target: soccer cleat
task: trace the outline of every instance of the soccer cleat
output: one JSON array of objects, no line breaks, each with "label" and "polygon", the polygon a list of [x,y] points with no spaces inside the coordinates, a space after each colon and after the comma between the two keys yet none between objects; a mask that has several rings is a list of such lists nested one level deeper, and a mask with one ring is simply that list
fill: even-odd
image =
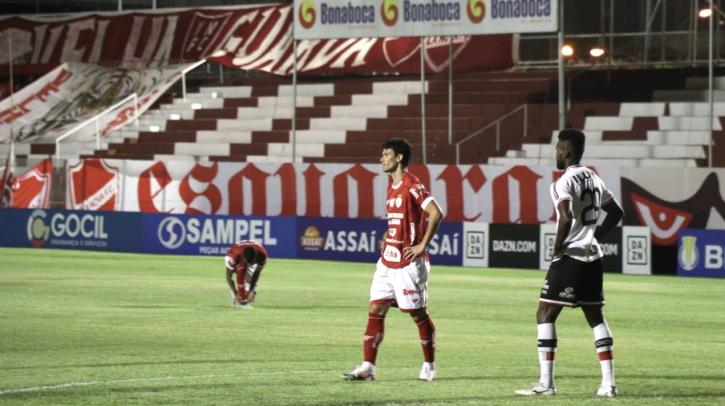
[{"label": "soccer cleat", "polygon": [[253,308],[251,304],[247,302],[243,302],[245,303],[239,303],[239,304],[234,307],[236,307],[243,310],[253,310]]},{"label": "soccer cleat", "polygon": [[375,380],[375,366],[365,367],[362,365],[358,365],[354,370],[349,373],[341,375],[345,380],[352,381],[371,381]]},{"label": "soccer cleat", "polygon": [[431,381],[436,379],[437,375],[435,367],[435,363],[424,362],[419,374],[418,380],[425,381]]},{"label": "soccer cleat", "polygon": [[527,396],[551,396],[556,394],[556,387],[546,387],[540,383],[534,383],[530,389],[523,389],[517,390],[514,392],[518,395]]},{"label": "soccer cleat", "polygon": [[596,394],[597,396],[606,397],[617,397],[617,393],[616,386],[611,385],[613,386],[600,386],[597,391]]}]

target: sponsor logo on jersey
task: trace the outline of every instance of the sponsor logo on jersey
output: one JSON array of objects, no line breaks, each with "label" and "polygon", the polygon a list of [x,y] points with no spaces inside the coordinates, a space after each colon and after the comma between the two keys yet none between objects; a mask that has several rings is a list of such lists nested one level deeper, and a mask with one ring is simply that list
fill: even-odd
[{"label": "sponsor logo on jersey", "polygon": [[570,287],[566,287],[563,291],[559,293],[559,296],[563,298],[570,299],[575,299],[574,288]]}]

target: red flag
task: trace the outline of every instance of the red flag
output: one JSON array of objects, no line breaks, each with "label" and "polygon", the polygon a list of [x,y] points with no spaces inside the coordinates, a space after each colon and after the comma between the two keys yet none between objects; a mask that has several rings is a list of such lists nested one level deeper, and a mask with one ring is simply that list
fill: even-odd
[{"label": "red flag", "polygon": [[11,193],[12,198],[11,203],[11,207],[16,208],[49,208],[49,197],[51,188],[52,170],[52,159],[45,159],[30,170],[22,175],[13,178],[11,182],[12,186]]},{"label": "red flag", "polygon": [[13,177],[12,170],[14,154],[14,150],[13,145],[11,145],[2,174],[2,178],[0,178],[0,207],[12,207],[12,189]]}]

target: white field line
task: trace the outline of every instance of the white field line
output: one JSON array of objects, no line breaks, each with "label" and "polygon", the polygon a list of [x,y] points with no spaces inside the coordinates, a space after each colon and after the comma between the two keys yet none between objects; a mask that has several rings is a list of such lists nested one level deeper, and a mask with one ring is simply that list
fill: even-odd
[{"label": "white field line", "polygon": [[308,370],[304,371],[285,371],[263,372],[257,372],[242,374],[213,374],[189,376],[180,376],[178,377],[172,376],[140,378],[100,381],[72,382],[54,385],[38,386],[25,388],[9,389],[0,390],[0,396],[13,394],[37,392],[76,387],[99,385],[108,385],[139,382],[168,381],[191,379],[200,379],[241,376],[262,376],[292,374],[317,373],[325,372],[318,370]]}]

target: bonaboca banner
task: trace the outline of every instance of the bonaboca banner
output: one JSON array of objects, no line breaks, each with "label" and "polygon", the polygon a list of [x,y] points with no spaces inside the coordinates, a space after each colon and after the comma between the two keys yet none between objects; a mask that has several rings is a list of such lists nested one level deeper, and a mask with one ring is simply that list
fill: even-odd
[{"label": "bonaboca banner", "polygon": [[[379,164],[346,164],[238,163],[86,159],[68,161],[66,207],[81,210],[141,211],[149,213],[327,217],[348,218],[384,218],[386,211],[386,192],[390,177],[383,173]],[[549,195],[549,185],[563,173],[551,167],[467,165],[413,165],[409,168],[433,194],[446,214],[446,221],[462,222],[541,224],[555,220],[555,211]],[[595,168],[615,196],[619,196],[619,171],[615,168]]]},{"label": "bonaboca banner", "polygon": [[557,30],[558,13],[557,0],[359,0],[353,1],[295,0],[295,38],[306,39],[371,37],[408,37],[543,32],[552,32]]}]

